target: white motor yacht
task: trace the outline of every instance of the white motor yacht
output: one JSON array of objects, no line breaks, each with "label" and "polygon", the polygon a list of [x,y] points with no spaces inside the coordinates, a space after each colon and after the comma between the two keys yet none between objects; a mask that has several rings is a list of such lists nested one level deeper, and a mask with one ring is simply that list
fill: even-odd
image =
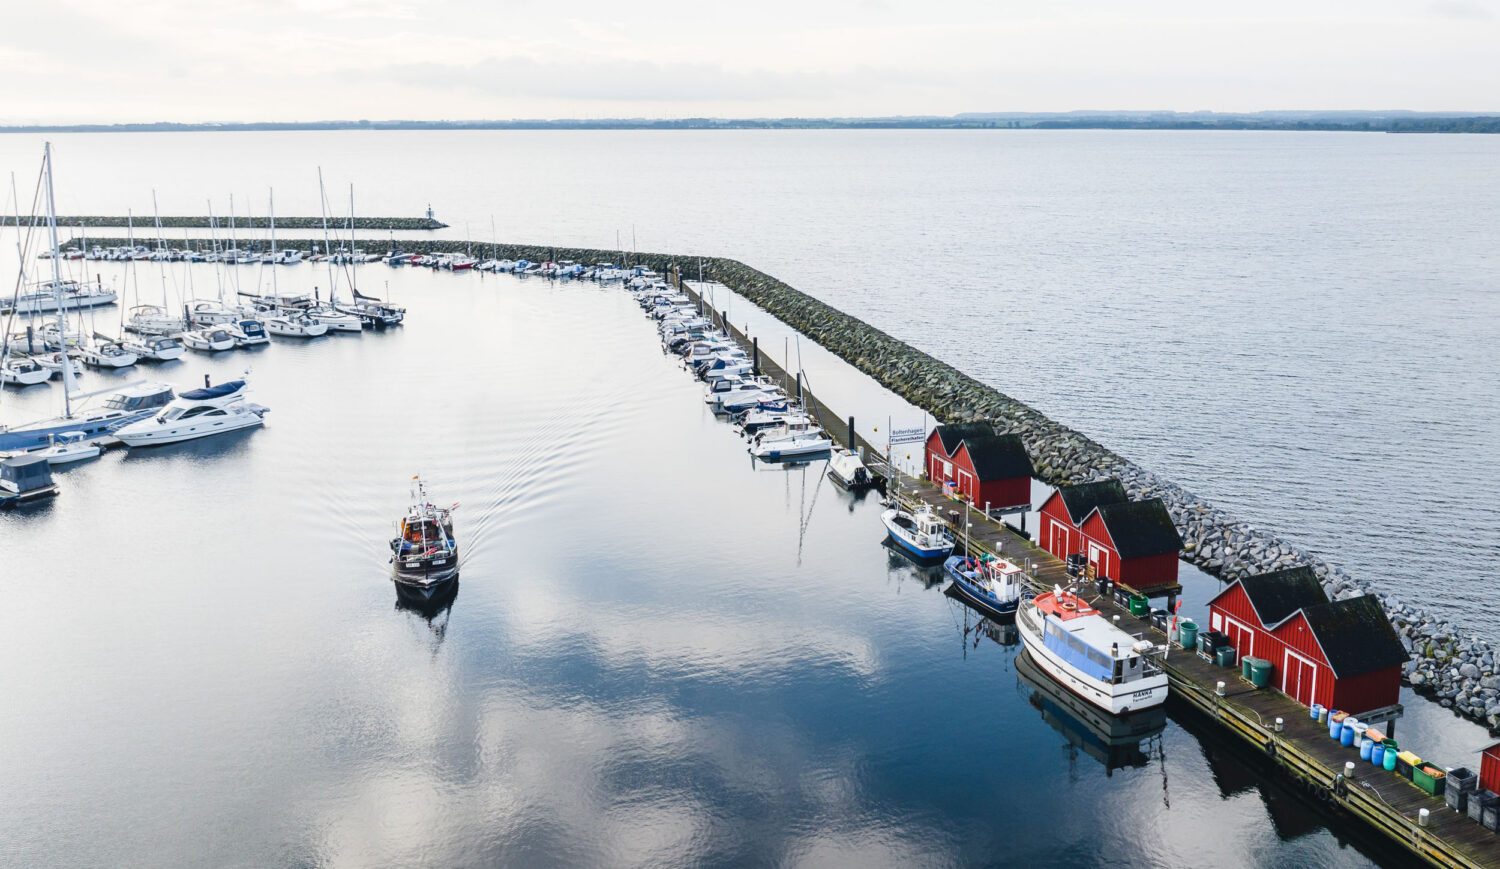
[{"label": "white motor yacht", "polygon": [[773,461],[827,453],[833,447],[833,442],[820,427],[809,421],[789,422],[779,426],[766,429],[754,436],[750,451],[756,458]]},{"label": "white motor yacht", "polygon": [[169,336],[142,336],[141,339],[123,342],[123,346],[128,350],[137,354],[143,360],[154,361],[158,362],[175,360],[183,356],[185,352],[184,344],[178,338]]},{"label": "white motor yacht", "polygon": [[193,325],[198,327],[231,323],[237,321],[242,315],[238,309],[215,300],[192,301],[189,308],[189,316]]},{"label": "white motor yacht", "polygon": [[240,379],[215,386],[185,391],[154,416],[122,427],[114,434],[119,440],[132,447],[167,444],[207,437],[261,425],[268,408],[246,401],[248,383]]},{"label": "white motor yacht", "polygon": [[320,323],[326,327],[328,332],[348,332],[359,333],[363,331],[363,323],[360,317],[328,305],[317,305],[305,310],[305,314],[316,323]]},{"label": "white motor yacht", "polygon": [[234,338],[235,348],[242,348],[267,344],[270,340],[265,325],[261,320],[253,318],[244,318],[226,327]]},{"label": "white motor yacht", "polygon": [[7,357],[0,361],[0,384],[8,384],[18,386],[38,385],[45,382],[51,378],[53,371],[30,358],[22,357],[13,358]]},{"label": "white motor yacht", "polygon": [[138,354],[131,351],[118,342],[111,340],[105,340],[81,346],[78,351],[80,359],[85,365],[100,368],[123,368],[135,365],[139,358]]},{"label": "white motor yacht", "polygon": [[165,308],[155,305],[138,305],[130,310],[124,326],[125,330],[144,335],[174,335],[188,328],[184,318],[168,313]]},{"label": "white motor yacht", "polygon": [[117,294],[97,283],[85,285],[75,280],[45,281],[17,294],[13,304],[9,299],[0,303],[0,313],[36,314],[57,312],[60,298],[62,307],[68,310],[74,310],[112,304],[117,301]]},{"label": "white motor yacht", "polygon": [[324,335],[328,330],[328,326],[311,318],[301,311],[294,309],[284,309],[278,312],[265,315],[263,319],[266,329],[270,334],[282,337],[292,337],[309,338]]},{"label": "white motor yacht", "polygon": [[206,352],[219,352],[234,349],[236,342],[234,337],[225,326],[212,326],[199,329],[184,331],[178,336],[184,345],[191,349]]}]

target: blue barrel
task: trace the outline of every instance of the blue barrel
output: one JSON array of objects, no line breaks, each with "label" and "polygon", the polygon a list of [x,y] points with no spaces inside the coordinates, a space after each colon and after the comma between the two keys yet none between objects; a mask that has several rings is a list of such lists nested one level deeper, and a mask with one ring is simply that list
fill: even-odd
[{"label": "blue barrel", "polygon": [[1362,761],[1370,761],[1373,745],[1373,741],[1367,738],[1360,741],[1359,756]]},{"label": "blue barrel", "polygon": [[1310,714],[1310,720],[1319,720],[1319,711],[1320,707],[1319,704],[1314,704],[1309,708]]},{"label": "blue barrel", "polygon": [[1329,715],[1329,732],[1330,738],[1337,740],[1341,738],[1342,724],[1342,720],[1338,721],[1333,721],[1333,714]]},{"label": "blue barrel", "polygon": [[1385,750],[1384,744],[1372,744],[1369,757],[1371,764],[1377,767],[1383,767]]},{"label": "blue barrel", "polygon": [[1348,747],[1352,746],[1354,742],[1355,732],[1354,728],[1349,719],[1346,718],[1341,730],[1339,739],[1342,745]]}]

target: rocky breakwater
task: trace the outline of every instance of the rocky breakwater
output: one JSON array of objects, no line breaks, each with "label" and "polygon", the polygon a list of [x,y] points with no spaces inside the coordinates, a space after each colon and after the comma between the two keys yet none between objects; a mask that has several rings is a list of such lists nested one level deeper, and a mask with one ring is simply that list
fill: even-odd
[{"label": "rocky breakwater", "polygon": [[1162,498],[1185,543],[1184,559],[1210,574],[1228,580],[1297,565],[1310,565],[1332,600],[1375,593],[1412,658],[1406,665],[1405,678],[1417,690],[1463,716],[1500,730],[1500,671],[1492,645],[1413,605],[1372,589],[1366,581],[1266,529],[1248,523],[1017,400],[851,316],[805,294],[768,275],[730,259],[705,260],[710,276],[833,352],[908,401],[946,422],[989,421],[998,429],[1022,436],[1040,479],[1053,486],[1113,477],[1119,479],[1132,499]]}]

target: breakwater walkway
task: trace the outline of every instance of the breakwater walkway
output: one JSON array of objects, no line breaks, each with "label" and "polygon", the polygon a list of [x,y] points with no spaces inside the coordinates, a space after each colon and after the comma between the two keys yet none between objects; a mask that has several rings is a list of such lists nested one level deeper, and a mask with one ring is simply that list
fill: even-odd
[{"label": "breakwater walkway", "polygon": [[[517,260],[637,263],[667,274],[698,276],[721,284],[820,345],[942,423],[988,421],[999,431],[1019,434],[1026,446],[1039,479],[1053,486],[1117,477],[1132,500],[1159,497],[1165,502],[1184,543],[1183,559],[1225,581],[1297,565],[1310,565],[1331,599],[1375,593],[1412,658],[1403,676],[1415,690],[1463,716],[1500,730],[1500,662],[1491,643],[1413,604],[1381,592],[1327,560],[1270,531],[1247,522],[1021,402],[935,358],[744,263],[725,258],[565,247],[537,244],[469,244],[461,240],[401,241],[404,251],[427,253],[465,253]],[[389,247],[389,239],[355,239],[352,246],[375,252]],[[90,242],[107,246],[125,241],[95,239]],[[207,238],[185,242],[210,244]]]}]

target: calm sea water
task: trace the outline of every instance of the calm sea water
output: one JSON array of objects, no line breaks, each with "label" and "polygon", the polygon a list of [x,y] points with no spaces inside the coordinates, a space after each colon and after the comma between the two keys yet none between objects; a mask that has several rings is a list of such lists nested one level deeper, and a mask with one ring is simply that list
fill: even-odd
[{"label": "calm sea water", "polygon": [[[413,307],[411,326],[387,333],[288,344],[139,371],[184,385],[250,370],[268,427],[217,441],[107,457],[60,474],[64,495],[42,509],[0,516],[0,570],[9,591],[0,634],[0,863],[24,865],[1182,864],[1343,866],[1388,861],[1187,712],[1113,741],[1017,664],[1016,649],[879,544],[878,504],[850,499],[808,470],[755,469],[732,432],[705,414],[695,384],[658,351],[650,325],[617,290],[374,267],[363,283]],[[467,212],[478,225],[494,210],[501,238],[604,244],[635,222],[640,247],[734,254],[914,341],[1235,508],[1355,562],[1419,535],[1450,568],[1392,563],[1388,582],[1487,600],[1478,565],[1452,554],[1494,548],[1495,512],[1456,503],[1493,475],[1495,397],[1482,346],[1494,303],[1478,233],[1495,222],[1476,181],[1495,166],[1479,139],[1075,134],[1010,138],[834,135],[500,135],[59,137],[61,210],[111,212],[146,204],[155,185],[165,213],[193,212],[202,193],[276,186],[278,213],[315,209],[317,161],[340,183],[354,178],[366,213]],[[1236,248],[1184,246],[1174,268],[1156,261],[1177,224],[1201,235],[1216,195],[1200,177],[1192,209],[1173,203],[1182,174],[1268,175],[1310,159],[1341,166],[1362,154],[1431,203],[1388,233],[1362,290],[1330,268],[1358,216],[1323,207],[1321,233],[1281,239],[1290,252],[1265,268],[1303,274],[1296,305]],[[418,471],[457,511],[466,564],[456,599],[435,613],[401,609],[385,572],[385,542]],[[1414,701],[1403,736],[1452,764],[1467,763],[1483,736]],[[900,405],[811,347],[801,347],[820,392],[867,417]],[[1312,171],[1274,195],[1240,177],[1240,206],[1220,219],[1243,226],[1249,199],[1263,195],[1261,221],[1281,196],[1338,199],[1349,178]],[[142,287],[213,292],[213,269],[138,272]],[[55,413],[55,388],[0,399],[5,420]],[[1413,348],[1400,358],[1367,345],[1376,308]],[[1129,247],[1121,214],[1091,204],[1112,178],[1114,208],[1156,210]],[[1117,263],[1108,292],[1073,284],[1087,254]],[[0,136],[0,148],[26,184],[37,143]],[[324,272],[302,265],[277,272],[287,289],[325,282]],[[1129,186],[1156,191],[1155,205],[1123,205]],[[1189,573],[1189,598],[1200,602],[1213,584]],[[1387,300],[1334,304],[1335,289]],[[1283,415],[1299,402],[1318,406],[1292,424]],[[1039,242],[1029,209],[1058,236]],[[1340,485],[1295,497],[1310,478]],[[1219,382],[1238,384],[1238,396],[1206,395]],[[1431,480],[1464,481],[1431,498]],[[1143,351],[1147,334],[1177,342]],[[1317,447],[1333,431],[1344,449]]]},{"label": "calm sea water", "polygon": [[[989,382],[1264,527],[1273,528],[1389,590],[1454,615],[1500,641],[1500,603],[1487,570],[1500,556],[1500,514],[1482,494],[1500,490],[1500,379],[1492,376],[1500,337],[1500,138],[1319,133],[1066,131],[421,132],[57,135],[62,213],[149,213],[154,189],[163,213],[204,213],[208,199],[265,214],[270,187],[282,215],[320,213],[316,168],[324,167],[334,213],[345,213],[350,182],[361,214],[419,215],[430,202],[457,237],[728,255],[757,266]],[[0,165],[20,170],[23,188],[40,151],[40,136],[2,136]]]}]

